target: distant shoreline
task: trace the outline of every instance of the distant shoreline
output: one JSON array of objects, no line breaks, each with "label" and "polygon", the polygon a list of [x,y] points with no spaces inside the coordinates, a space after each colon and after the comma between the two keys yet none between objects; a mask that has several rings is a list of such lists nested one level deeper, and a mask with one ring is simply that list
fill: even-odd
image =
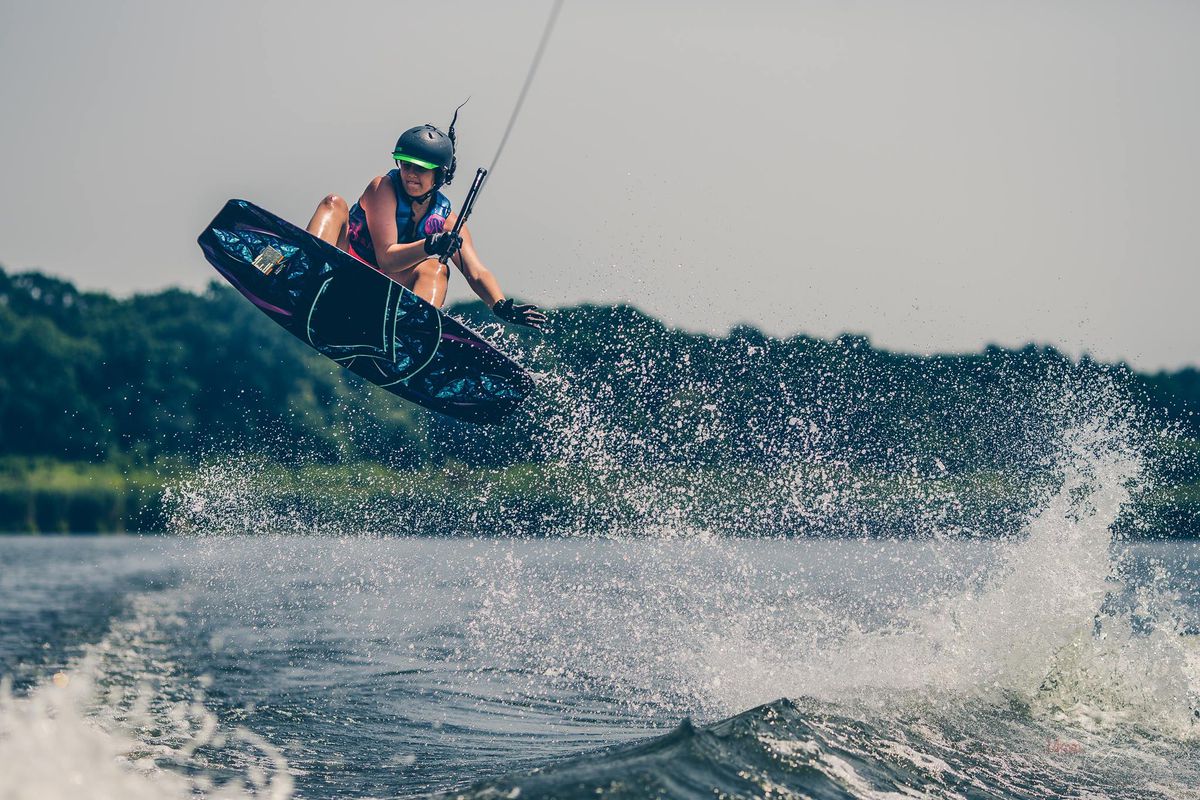
[{"label": "distant shoreline", "polygon": [[[132,469],[120,466],[11,459],[0,461],[0,531],[6,535],[171,535],[191,533],[269,533],[290,532],[469,537],[529,537],[595,534],[668,535],[673,527],[733,537],[922,538],[955,531],[964,536],[998,539],[1015,534],[1052,487],[1048,481],[1020,482],[985,473],[902,483],[880,475],[821,476],[822,486],[859,485],[858,492],[819,517],[807,511],[788,517],[793,508],[770,496],[772,476],[750,471],[730,481],[728,471],[697,473],[692,469],[659,470],[650,475],[586,476],[564,466],[523,464],[500,469],[472,468],[457,464],[403,471],[368,462],[333,465],[283,465],[262,461]],[[1119,535],[1133,539],[1200,538],[1200,485],[1179,485],[1150,491],[1115,526]],[[816,478],[790,471],[788,481]]]},{"label": "distant shoreline", "polygon": [[552,335],[539,336],[504,328],[479,302],[449,309],[539,377],[538,389],[500,426],[474,426],[402,402],[370,386],[286,334],[232,289],[214,282],[203,294],[174,290],[123,298],[88,292],[48,275],[0,273],[0,529],[33,532],[292,530],[489,535],[630,532],[850,536],[1012,535],[1070,472],[1117,497],[1144,472],[1152,489],[1115,526],[1130,537],[1200,535],[1200,370],[1146,374],[1032,345],[1016,350],[990,346],[976,354],[919,356],[886,352],[862,336],[773,338],[745,325],[719,338],[677,330],[626,305],[551,309]]}]

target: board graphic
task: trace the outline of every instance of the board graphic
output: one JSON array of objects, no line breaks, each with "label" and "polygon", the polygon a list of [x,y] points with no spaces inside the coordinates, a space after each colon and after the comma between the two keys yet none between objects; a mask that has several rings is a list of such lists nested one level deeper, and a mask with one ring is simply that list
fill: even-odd
[{"label": "board graphic", "polygon": [[507,416],[533,389],[533,381],[520,366],[490,346],[480,336],[369,265],[245,200],[230,200],[197,239],[207,259],[228,282],[278,324],[322,354],[378,386],[422,406],[469,422],[495,423]]}]

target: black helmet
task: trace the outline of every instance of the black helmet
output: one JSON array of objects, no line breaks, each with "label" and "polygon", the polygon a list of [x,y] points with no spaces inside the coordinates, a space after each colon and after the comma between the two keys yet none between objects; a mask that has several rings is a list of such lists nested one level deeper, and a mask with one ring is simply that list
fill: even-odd
[{"label": "black helmet", "polygon": [[434,126],[427,124],[406,130],[398,139],[393,154],[394,160],[409,162],[427,169],[439,170],[436,180],[437,185],[449,184],[452,180],[455,166],[455,149],[453,139]]}]

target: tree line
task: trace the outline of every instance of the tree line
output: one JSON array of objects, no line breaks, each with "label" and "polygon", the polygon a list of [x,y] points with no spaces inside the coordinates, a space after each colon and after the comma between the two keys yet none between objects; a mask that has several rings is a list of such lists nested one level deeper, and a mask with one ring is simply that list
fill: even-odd
[{"label": "tree line", "polygon": [[979,353],[925,356],[885,352],[862,336],[773,338],[745,325],[717,338],[673,329],[629,306],[578,306],[552,311],[553,333],[544,337],[503,331],[477,302],[450,309],[539,375],[539,390],[505,425],[483,428],[451,420],[405,403],[334,365],[285,333],[223,283],[214,282],[200,293],[174,289],[124,298],[79,290],[67,281],[34,272],[11,274],[0,270],[0,455],[140,466],[172,459],[188,463],[225,452],[252,453],[279,463],[373,462],[401,469],[452,463],[488,469],[526,463],[607,465],[610,470],[780,468],[796,462],[838,465],[875,474],[1033,474],[1048,467],[1059,431],[1086,416],[1121,414],[1139,421],[1160,472],[1176,483],[1200,481],[1200,372],[1193,368],[1144,375],[1121,365],[1070,358],[1052,347],[988,348]]}]

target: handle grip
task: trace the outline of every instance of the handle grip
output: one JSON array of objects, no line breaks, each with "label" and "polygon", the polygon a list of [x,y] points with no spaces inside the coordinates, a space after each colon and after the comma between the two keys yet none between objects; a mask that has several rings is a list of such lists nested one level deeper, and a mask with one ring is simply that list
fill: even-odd
[{"label": "handle grip", "polygon": [[[461,230],[472,210],[488,174],[488,170],[481,167],[477,169],[476,175],[454,225],[452,231],[456,235],[460,234]],[[450,255],[439,257],[439,262],[444,265],[448,262]]]}]

